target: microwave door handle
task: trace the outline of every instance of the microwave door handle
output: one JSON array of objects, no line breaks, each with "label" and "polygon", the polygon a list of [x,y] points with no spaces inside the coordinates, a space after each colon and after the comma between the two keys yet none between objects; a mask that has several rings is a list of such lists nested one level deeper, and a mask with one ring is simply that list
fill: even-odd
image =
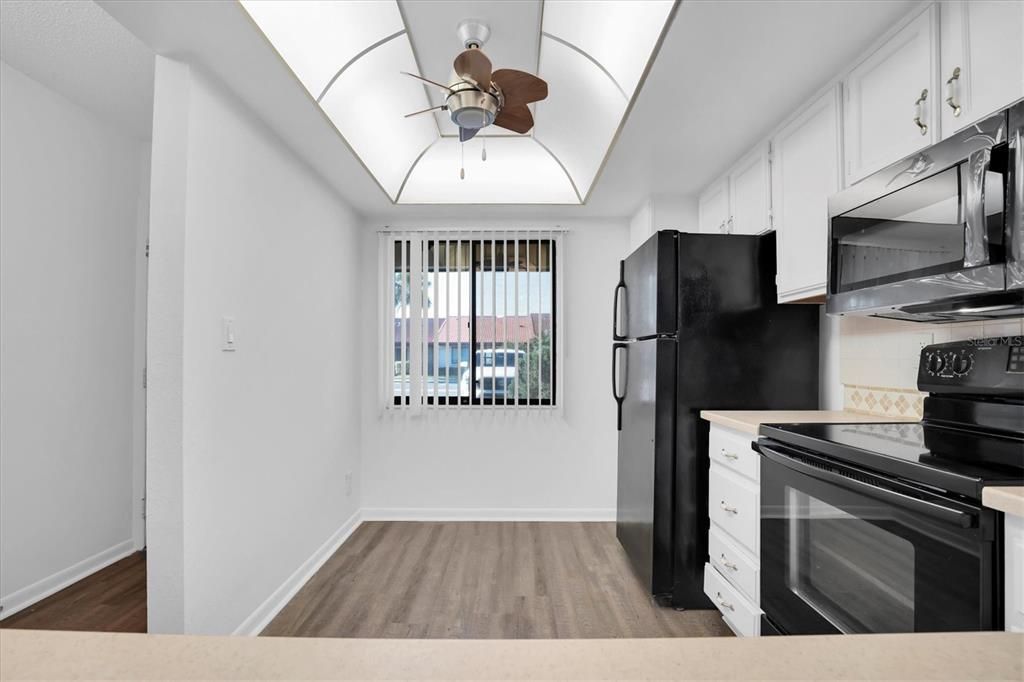
[{"label": "microwave door handle", "polygon": [[990,166],[992,150],[987,147],[970,153],[967,162],[961,170],[961,181],[963,185],[964,255],[964,267],[971,268],[990,264],[990,258],[985,209],[985,178]]},{"label": "microwave door handle", "polygon": [[758,450],[771,461],[808,476],[822,480],[857,493],[863,494],[900,508],[967,529],[976,526],[976,516],[970,513],[907,495],[896,491],[881,487],[806,464],[762,444],[757,443]]},{"label": "microwave door handle", "polygon": [[1005,205],[1008,211],[1007,280],[1007,287],[1024,286],[1024,123],[1023,126],[1011,131],[1008,147],[1010,175],[1008,186],[1009,194]]}]

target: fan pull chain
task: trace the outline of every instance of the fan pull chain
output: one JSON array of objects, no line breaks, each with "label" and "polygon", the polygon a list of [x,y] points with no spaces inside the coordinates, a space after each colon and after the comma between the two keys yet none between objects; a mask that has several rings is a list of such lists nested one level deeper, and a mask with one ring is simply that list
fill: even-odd
[{"label": "fan pull chain", "polygon": [[460,170],[460,180],[464,180],[465,176],[464,159],[464,142],[460,142],[461,165]]},{"label": "fan pull chain", "polygon": [[485,162],[487,160],[486,141],[486,137],[482,135],[483,150],[482,148],[481,160]]}]

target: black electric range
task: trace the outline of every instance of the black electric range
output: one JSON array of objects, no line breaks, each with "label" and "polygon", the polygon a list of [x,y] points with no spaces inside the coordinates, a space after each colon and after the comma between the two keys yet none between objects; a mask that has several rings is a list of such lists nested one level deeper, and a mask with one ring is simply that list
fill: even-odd
[{"label": "black electric range", "polygon": [[1015,336],[931,345],[922,350],[917,386],[928,393],[920,423],[775,424],[762,426],[756,448],[761,454],[761,586],[764,632],[788,634],[851,632],[909,632],[1000,629],[1002,625],[1002,515],[980,504],[985,485],[1024,485],[1024,337]]}]

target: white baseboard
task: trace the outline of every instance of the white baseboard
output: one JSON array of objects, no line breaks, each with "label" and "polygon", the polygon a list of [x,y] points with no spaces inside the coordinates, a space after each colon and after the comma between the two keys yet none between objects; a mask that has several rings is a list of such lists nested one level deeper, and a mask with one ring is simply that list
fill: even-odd
[{"label": "white baseboard", "polygon": [[601,522],[614,521],[616,517],[616,508],[362,508],[363,521],[535,521],[558,522]]},{"label": "white baseboard", "polygon": [[0,613],[0,620],[9,617],[47,597],[92,574],[130,555],[136,551],[133,539],[128,539],[36,582],[0,598],[0,604],[4,607]]},{"label": "white baseboard", "polygon": [[348,520],[295,571],[258,607],[238,626],[232,634],[252,636],[258,635],[305,584],[351,535],[362,522],[362,513],[358,509]]}]

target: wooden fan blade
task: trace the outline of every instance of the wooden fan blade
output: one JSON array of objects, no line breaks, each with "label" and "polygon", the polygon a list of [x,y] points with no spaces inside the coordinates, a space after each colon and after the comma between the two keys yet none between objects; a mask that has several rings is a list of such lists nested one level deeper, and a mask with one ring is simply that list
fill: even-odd
[{"label": "wooden fan blade", "polygon": [[442,110],[446,108],[446,105],[441,105],[433,107],[407,114],[403,117],[407,118],[436,110]]},{"label": "wooden fan blade", "polygon": [[485,90],[489,88],[491,81],[492,64],[487,56],[479,48],[470,48],[459,54],[454,61],[454,71],[461,77],[469,76],[481,88]]},{"label": "wooden fan blade", "polygon": [[436,86],[450,93],[453,91],[450,87],[423,77],[419,75],[408,72],[402,71],[401,74],[407,75],[425,82]]},{"label": "wooden fan blade", "polygon": [[520,134],[528,132],[534,125],[534,121],[531,113],[529,109],[526,105],[520,104],[521,105],[507,106],[503,107],[499,112],[493,123],[493,125],[513,131]]},{"label": "wooden fan blade", "polygon": [[525,104],[545,99],[548,95],[548,87],[547,82],[530,73],[512,69],[500,69],[492,73],[491,79],[501,90],[504,96],[506,106]]},{"label": "wooden fan blade", "polygon": [[479,129],[467,128],[459,127],[459,136],[460,142],[464,142],[468,141],[474,137],[479,131]]}]

